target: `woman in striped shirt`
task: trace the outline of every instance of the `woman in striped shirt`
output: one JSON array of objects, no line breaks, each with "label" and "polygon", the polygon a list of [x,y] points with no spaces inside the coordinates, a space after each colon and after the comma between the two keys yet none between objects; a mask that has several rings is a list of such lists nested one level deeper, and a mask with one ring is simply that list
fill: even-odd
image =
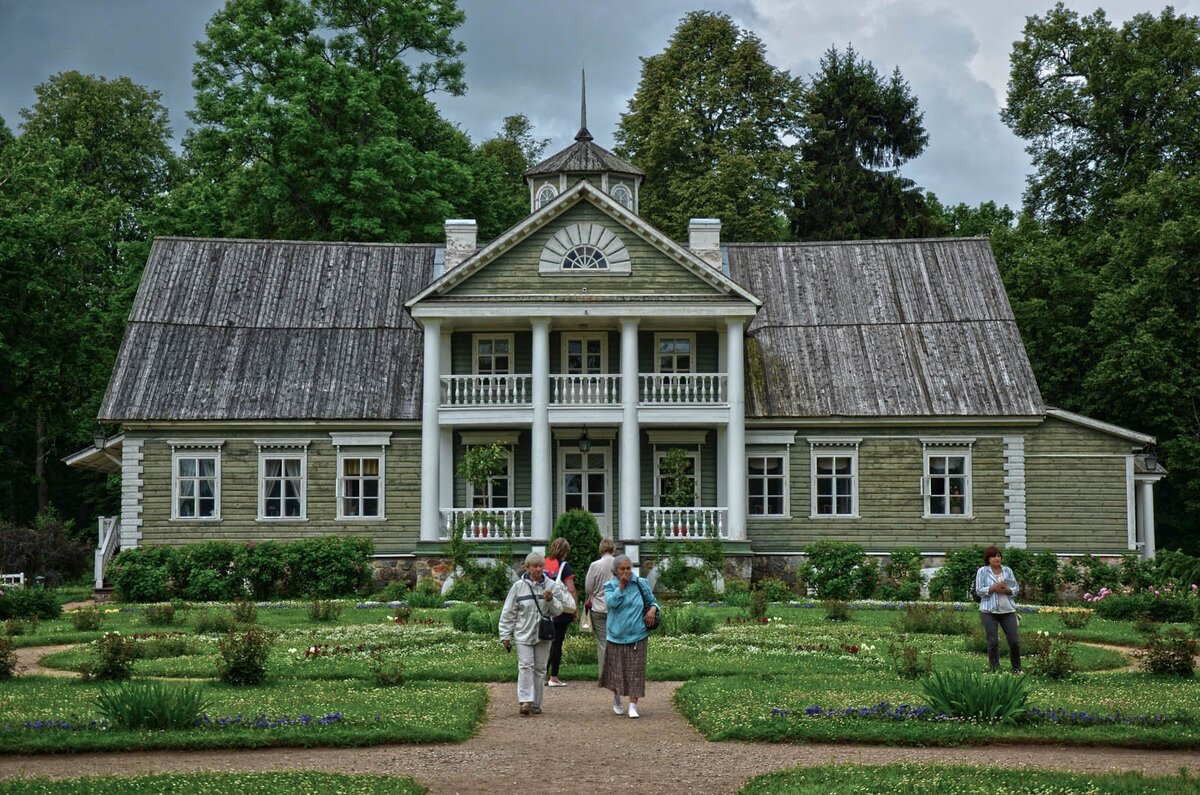
[{"label": "woman in striped shirt", "polygon": [[991,672],[997,672],[999,665],[999,655],[997,626],[1003,629],[1010,651],[1010,660],[1013,673],[1021,673],[1021,666],[1016,607],[1014,598],[1019,589],[1010,567],[1002,565],[1002,552],[997,546],[988,546],[983,553],[985,564],[976,571],[975,592],[980,598],[980,613],[987,640],[987,650]]}]

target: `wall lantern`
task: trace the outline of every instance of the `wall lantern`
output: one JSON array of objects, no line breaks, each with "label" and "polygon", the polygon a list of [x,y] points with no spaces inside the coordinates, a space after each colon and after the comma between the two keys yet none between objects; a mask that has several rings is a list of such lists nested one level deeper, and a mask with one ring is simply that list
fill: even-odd
[{"label": "wall lantern", "polygon": [[581,453],[585,454],[589,452],[591,447],[591,441],[586,426],[584,426],[578,441],[578,448]]},{"label": "wall lantern", "polygon": [[1155,471],[1157,467],[1158,461],[1155,445],[1146,445],[1144,449],[1144,461],[1146,469],[1151,472]]}]

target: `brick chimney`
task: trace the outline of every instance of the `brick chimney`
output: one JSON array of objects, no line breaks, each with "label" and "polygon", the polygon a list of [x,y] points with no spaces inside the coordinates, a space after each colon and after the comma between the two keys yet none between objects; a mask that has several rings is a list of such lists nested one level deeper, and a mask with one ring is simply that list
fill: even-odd
[{"label": "brick chimney", "polygon": [[720,246],[720,237],[721,223],[719,219],[712,219],[692,218],[689,223],[689,240],[688,247],[692,252],[715,269],[722,270],[722,260]]},{"label": "brick chimney", "polygon": [[457,219],[445,220],[444,226],[446,239],[444,262],[444,272],[448,272],[459,265],[475,253],[478,226],[475,220]]}]

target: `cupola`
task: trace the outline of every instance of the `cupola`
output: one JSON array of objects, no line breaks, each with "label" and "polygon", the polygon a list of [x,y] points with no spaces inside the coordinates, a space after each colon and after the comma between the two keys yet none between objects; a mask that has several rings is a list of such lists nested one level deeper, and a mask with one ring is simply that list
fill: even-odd
[{"label": "cupola", "polygon": [[586,76],[581,74],[581,124],[573,144],[527,170],[523,176],[530,190],[531,212],[538,210],[566,191],[574,183],[585,179],[631,212],[637,213],[639,187],[646,175],[643,171],[593,142],[593,137],[587,127],[586,112]]}]

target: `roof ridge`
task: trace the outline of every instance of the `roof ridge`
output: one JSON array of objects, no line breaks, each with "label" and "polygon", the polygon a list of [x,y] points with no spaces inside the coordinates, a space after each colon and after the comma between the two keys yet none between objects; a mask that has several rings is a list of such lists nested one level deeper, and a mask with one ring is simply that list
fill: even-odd
[{"label": "roof ridge", "polygon": [[363,241],[326,241],[253,238],[196,237],[176,235],[163,235],[154,237],[153,242],[166,241],[209,242],[247,244],[291,245],[360,246],[395,248],[428,248],[433,249],[444,248],[444,243],[398,243]]},{"label": "roof ridge", "polygon": [[737,247],[810,247],[851,246],[871,244],[905,244],[990,241],[988,236],[968,236],[966,237],[935,237],[913,238],[878,238],[858,240],[816,241],[787,241],[771,242],[767,241],[723,242],[722,246]]}]

